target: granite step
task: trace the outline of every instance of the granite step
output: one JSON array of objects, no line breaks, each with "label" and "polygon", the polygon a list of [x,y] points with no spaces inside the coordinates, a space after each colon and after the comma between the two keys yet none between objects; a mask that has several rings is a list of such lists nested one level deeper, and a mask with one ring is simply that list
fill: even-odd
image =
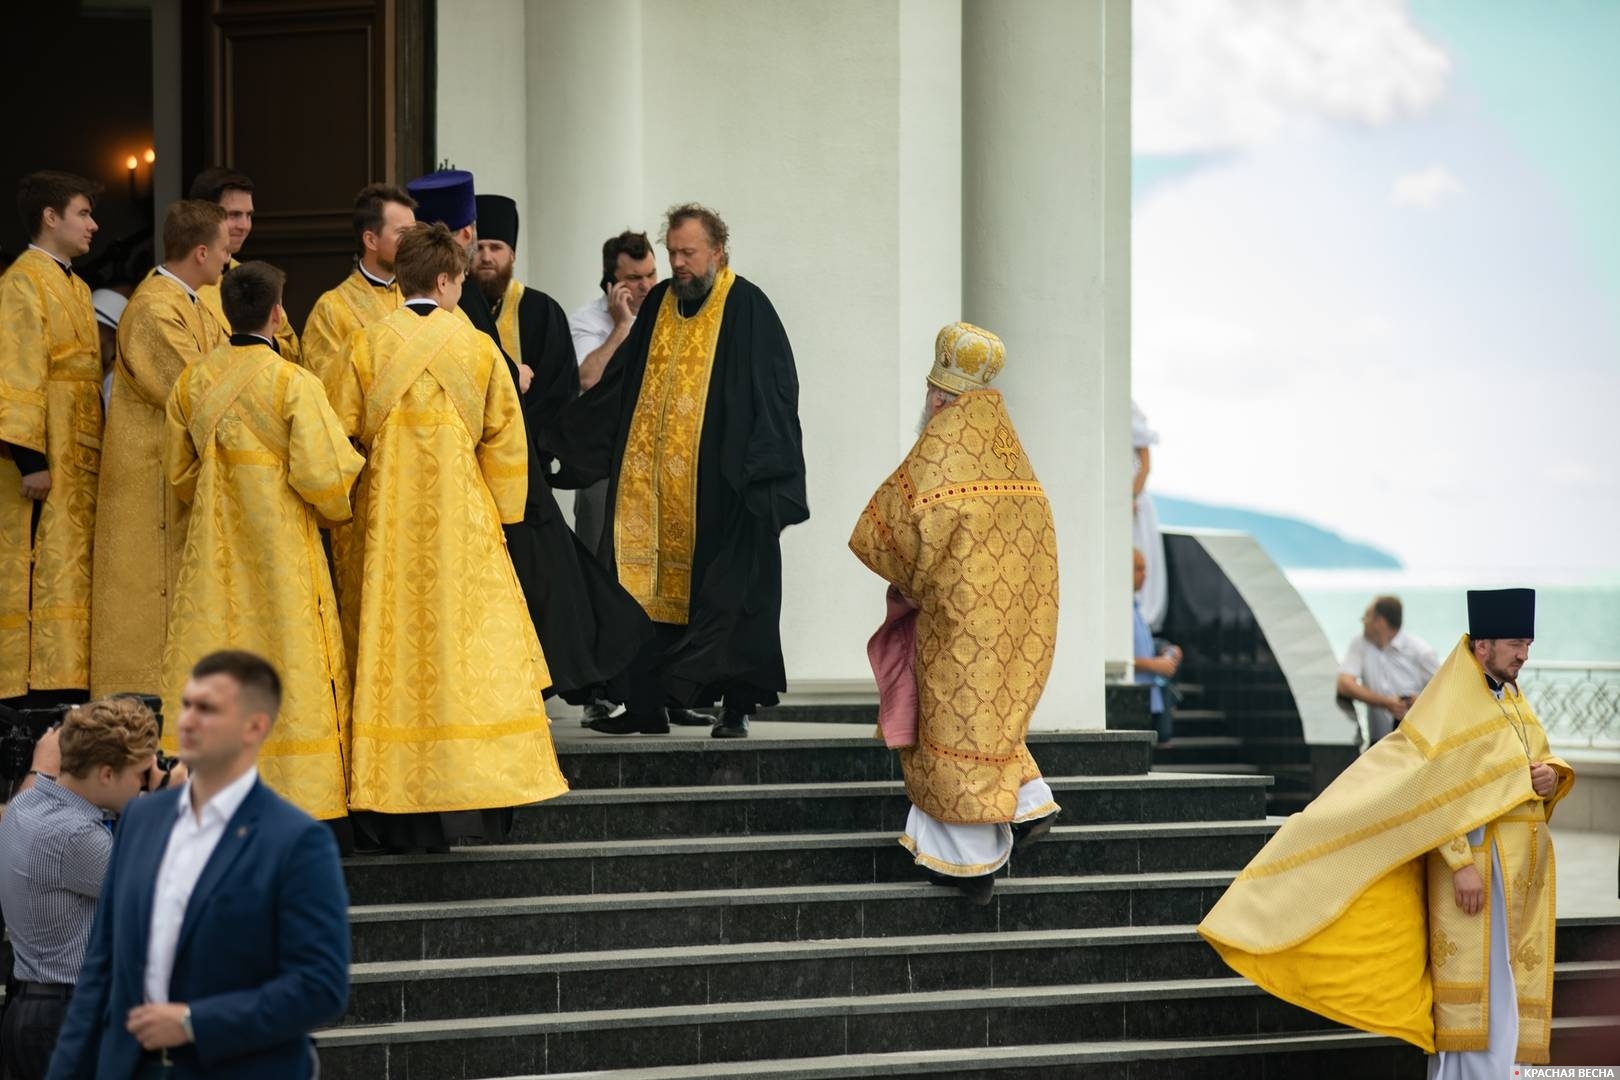
[{"label": "granite step", "polygon": [[[873,737],[757,738],[730,741],[657,736],[602,736],[557,726],[556,744],[564,773],[574,788],[694,787],[715,785],[821,783],[900,780],[899,756]],[[1148,772],[1152,739],[1148,732],[1092,731],[1068,733],[1032,733],[1026,742],[1045,775],[1127,775]],[[864,722],[875,727],[875,708]]]},{"label": "granite step", "polygon": [[955,890],[918,882],[669,892],[650,892],[355,906],[349,912],[355,963],[794,941],[1187,924],[1199,921],[1236,875],[1231,870],[1006,879],[998,883],[993,901],[981,907],[969,903]]},{"label": "granite step", "polygon": [[[693,838],[671,838],[463,847],[442,855],[354,857],[346,861],[345,870],[352,903],[365,905],[648,891],[916,881],[920,873],[893,833],[851,832]],[[1129,872],[1240,869],[1258,851],[1280,823],[1279,819],[1190,823],[1144,823],[1057,826],[1039,843],[1018,856],[1004,872],[1005,876],[1074,875]]]},{"label": "granite step", "polygon": [[[316,1034],[326,1080],[391,1080],[429,1075],[445,1080],[539,1072],[548,1073],[859,1054],[1082,1041],[1096,1044],[1129,1040],[1197,1040],[1238,1032],[1271,1035],[1344,1029],[1330,1021],[1271,996],[1239,977],[1046,986],[838,996],[787,1001],[750,1001],[636,1009],[610,1009],[432,1020],[332,1029]],[[1592,978],[1588,973],[1558,973],[1561,984]],[[1620,1018],[1563,1016],[1559,1020],[1615,1021]]]},{"label": "granite step", "polygon": [[1144,980],[1218,977],[1231,974],[1190,925],[846,939],[371,963],[355,964],[346,1026],[491,1015],[503,1012],[538,1013],[641,1008],[803,998]]},{"label": "granite step", "polygon": [[[836,783],[583,789],[541,804],[519,808],[510,840],[521,843],[839,831],[900,832],[910,809],[899,780]],[[1139,775],[1047,776],[1069,824],[1083,823],[1259,819],[1264,817],[1267,778],[1148,773]]]},{"label": "granite step", "polygon": [[[1125,1040],[1109,1043],[1063,1043],[878,1053],[764,1061],[545,1074],[549,1080],[839,1080],[859,1076],[957,1077],[961,1080],[1227,1080],[1238,1077],[1327,1080],[1424,1080],[1427,1061],[1420,1050],[1390,1038],[1354,1031],[1337,1031],[1177,1040]],[[1610,1056],[1620,1028],[1620,1017],[1582,1017],[1554,1022],[1554,1049],[1560,1063],[1595,1062]],[[539,1080],[540,1074],[527,1075],[486,1080]]]}]

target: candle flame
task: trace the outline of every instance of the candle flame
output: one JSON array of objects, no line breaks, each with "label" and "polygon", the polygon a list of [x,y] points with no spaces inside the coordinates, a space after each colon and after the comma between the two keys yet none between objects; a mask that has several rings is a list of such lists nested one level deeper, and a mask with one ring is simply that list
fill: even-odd
[{"label": "candle flame", "polygon": [[127,156],[125,163],[127,169],[133,172],[138,167],[138,160],[134,154]]},{"label": "candle flame", "polygon": [[155,151],[151,148],[147,148],[144,154],[144,159],[146,163],[151,164],[155,162]]}]

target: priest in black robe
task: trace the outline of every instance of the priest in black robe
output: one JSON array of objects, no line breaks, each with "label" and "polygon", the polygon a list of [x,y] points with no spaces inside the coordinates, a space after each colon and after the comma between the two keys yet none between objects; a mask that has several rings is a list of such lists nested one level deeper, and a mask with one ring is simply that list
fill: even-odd
[{"label": "priest in black robe", "polygon": [[667,732],[666,707],[724,704],[714,737],[743,737],[756,708],[775,704],[786,685],[779,626],[782,591],[781,529],[809,518],[794,360],[785,330],[765,293],[730,269],[727,257],[728,228],[716,213],[694,203],[671,209],[664,232],[674,277],[648,293],[630,335],[609,362],[598,385],[564,409],[555,428],[541,436],[559,461],[558,486],[581,487],[605,478],[609,481],[605,523],[598,555],[653,620],[657,635],[641,652],[623,687],[624,713],[594,721],[591,727],[614,734]]},{"label": "priest in black robe", "polygon": [[[473,325],[491,337],[501,349],[520,392],[529,447],[527,503],[523,522],[505,526],[508,549],[554,682],[549,692],[573,704],[587,704],[601,697],[609,683],[619,683],[654,629],[637,603],[578,540],[560,510],[546,478],[550,459],[540,448],[541,434],[554,424],[560,410],[578,395],[577,365],[565,313],[547,294],[524,288],[517,306],[492,305],[476,274],[462,293],[459,307]],[[407,188],[418,201],[417,219],[426,222],[440,221],[460,235],[471,256],[487,228],[505,246],[515,248],[518,221],[515,203],[508,199],[492,202],[474,195],[471,173],[446,169],[411,182]],[[501,328],[509,312],[519,320],[504,336]],[[492,221],[479,220],[487,210]]]}]

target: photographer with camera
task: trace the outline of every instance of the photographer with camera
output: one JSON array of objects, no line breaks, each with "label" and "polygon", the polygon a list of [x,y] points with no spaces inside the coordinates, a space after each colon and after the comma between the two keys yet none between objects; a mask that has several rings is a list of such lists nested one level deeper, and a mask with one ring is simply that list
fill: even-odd
[{"label": "photographer with camera", "polygon": [[157,766],[159,724],[152,711],[137,698],[120,697],[97,701],[68,710],[54,736],[61,769],[53,776],[42,767],[50,755],[35,756],[34,785],[17,793],[0,819],[0,905],[14,952],[14,998],[9,996],[0,1029],[0,1057],[9,1080],[43,1079],[84,955],[114,840],[105,815],[120,813],[129,801],[144,790],[166,786],[171,778]]}]

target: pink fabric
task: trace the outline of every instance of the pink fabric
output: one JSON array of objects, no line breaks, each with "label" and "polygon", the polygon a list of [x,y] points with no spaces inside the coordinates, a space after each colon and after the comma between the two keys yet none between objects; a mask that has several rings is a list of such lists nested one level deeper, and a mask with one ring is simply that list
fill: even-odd
[{"label": "pink fabric", "polygon": [[886,596],[886,616],[882,625],[869,641],[867,651],[879,692],[879,729],[887,747],[895,749],[916,746],[918,735],[918,696],[915,672],[916,617],[919,611],[891,585]]}]

